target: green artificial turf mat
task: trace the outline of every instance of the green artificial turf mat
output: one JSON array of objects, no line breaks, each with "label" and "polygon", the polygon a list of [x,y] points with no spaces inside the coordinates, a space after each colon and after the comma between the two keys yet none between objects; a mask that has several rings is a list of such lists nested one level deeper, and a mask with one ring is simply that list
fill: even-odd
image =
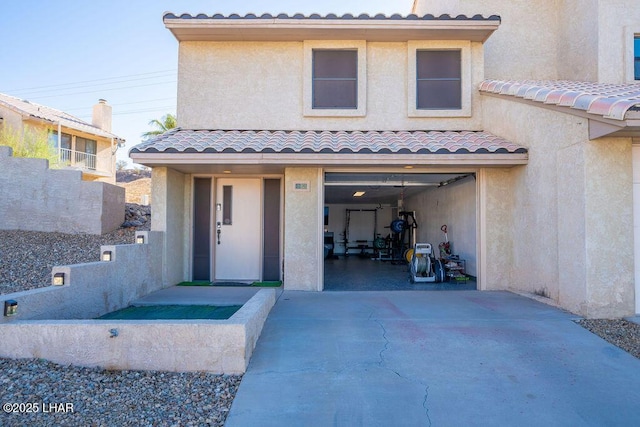
[{"label": "green artificial turf mat", "polygon": [[221,320],[230,318],[235,312],[241,308],[241,305],[227,306],[193,305],[158,305],[154,306],[149,306],[129,307],[106,314],[98,318],[101,320],[157,320],[180,319],[198,319]]},{"label": "green artificial turf mat", "polygon": [[262,282],[253,282],[251,286],[264,287],[278,287],[282,285],[282,282],[280,281],[266,281]]},{"label": "green artificial turf mat", "polygon": [[176,286],[209,286],[212,284],[211,281],[206,281],[199,280],[195,281],[186,281],[178,283]]}]

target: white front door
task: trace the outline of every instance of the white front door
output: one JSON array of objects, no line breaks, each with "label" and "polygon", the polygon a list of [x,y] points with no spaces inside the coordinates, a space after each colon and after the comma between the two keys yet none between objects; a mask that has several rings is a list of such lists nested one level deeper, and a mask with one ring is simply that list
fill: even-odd
[{"label": "white front door", "polygon": [[224,178],[217,180],[216,191],[216,204],[215,211],[216,215],[214,239],[215,273],[215,281],[232,281],[251,282],[260,280],[261,262],[261,210],[261,179],[248,179],[240,178],[230,179]]}]

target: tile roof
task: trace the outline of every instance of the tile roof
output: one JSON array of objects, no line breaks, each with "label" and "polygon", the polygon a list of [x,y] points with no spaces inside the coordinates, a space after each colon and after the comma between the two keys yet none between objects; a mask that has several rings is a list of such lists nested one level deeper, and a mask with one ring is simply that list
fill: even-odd
[{"label": "tile roof", "polygon": [[107,132],[93,125],[62,111],[8,95],[0,93],[0,106],[4,106],[17,112],[24,116],[28,116],[54,123],[59,123],[63,126],[72,129],[107,138],[114,138],[120,140],[124,139],[109,132]]},{"label": "tile roof", "polygon": [[383,14],[378,14],[371,16],[368,14],[362,14],[358,15],[346,14],[339,16],[335,14],[319,15],[321,14],[312,14],[308,16],[298,13],[291,15],[284,13],[274,15],[267,13],[260,15],[250,13],[243,16],[236,14],[225,15],[221,14],[215,14],[209,15],[202,13],[195,15],[184,13],[179,15],[169,12],[164,14],[163,19],[189,19],[222,20],[253,19],[264,19],[268,20],[279,19],[314,20],[322,19],[323,20],[439,20],[443,21],[456,20],[493,21],[500,21],[501,18],[497,15],[492,15],[487,17],[477,14],[470,17],[463,15],[451,16],[447,14],[436,16],[429,14],[422,16],[411,14],[404,16],[400,14],[394,14],[390,16]]},{"label": "tile roof", "polygon": [[360,154],[478,154],[500,153],[504,154],[527,153],[527,149],[494,135],[484,132],[462,131],[291,131],[247,130],[187,130],[176,128],[152,140],[139,144],[131,149],[129,153],[302,153],[333,154],[337,153]]},{"label": "tile roof", "polygon": [[551,105],[570,108],[601,116],[608,119],[625,120],[630,111],[640,111],[640,83],[628,84],[611,84],[561,80],[555,81],[512,81],[486,80],[481,83],[479,91],[483,92],[511,96]]}]

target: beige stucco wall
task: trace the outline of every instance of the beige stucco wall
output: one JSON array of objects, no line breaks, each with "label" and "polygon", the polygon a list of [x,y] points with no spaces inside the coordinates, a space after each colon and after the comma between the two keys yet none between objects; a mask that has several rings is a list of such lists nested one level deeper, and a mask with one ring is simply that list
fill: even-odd
[{"label": "beige stucco wall", "polygon": [[2,121],[0,121],[0,131],[6,129],[11,129],[15,130],[18,129],[22,129],[22,116],[14,111],[5,107],[0,106],[0,117],[2,117]]},{"label": "beige stucco wall", "polygon": [[448,238],[451,243],[453,253],[466,261],[466,273],[477,277],[476,240],[476,180],[471,176],[460,181],[442,187],[428,189],[418,195],[405,200],[405,208],[410,211],[415,211],[418,225],[416,236],[418,242],[431,243],[434,251],[434,255],[438,256],[438,243],[446,241],[440,227],[446,223],[448,230]]},{"label": "beige stucco wall", "polygon": [[479,241],[477,247],[477,258],[478,290],[502,290],[511,288],[514,258],[513,239],[514,205],[512,175],[513,169],[491,168],[482,168],[477,173],[479,208],[477,214],[477,223],[479,227]]},{"label": "beige stucco wall", "polygon": [[420,15],[428,13],[436,15],[447,13],[452,15],[463,14],[470,16],[477,14],[487,16],[494,14],[501,16],[502,20],[500,27],[485,44],[486,77],[493,79],[561,79],[595,81],[607,83],[622,83],[631,81],[633,33],[640,34],[640,8],[635,0],[418,0],[415,12]]},{"label": "beige stucco wall", "polygon": [[189,252],[185,247],[190,235],[187,226],[191,223],[190,218],[184,210],[188,196],[185,191],[189,188],[190,178],[177,171],[166,167],[157,167],[152,169],[152,198],[154,202],[151,230],[164,232],[165,240],[163,247],[163,282],[164,286],[174,285],[184,280],[188,280],[185,274],[187,269]]},{"label": "beige stucco wall", "polygon": [[[179,59],[178,112],[181,127],[199,129],[363,130],[413,130],[436,129],[459,130],[480,130],[479,94],[474,91],[471,95],[472,118],[408,118],[408,52],[407,43],[366,43],[366,103],[366,117],[316,117],[304,116],[303,84],[306,77],[304,70],[304,43],[297,42],[181,42]],[[482,62],[482,43],[470,43],[471,72],[471,87],[477,87],[484,77]],[[238,78],[237,69],[242,69],[242,78]]]},{"label": "beige stucco wall", "polygon": [[[321,170],[317,168],[285,168],[284,191],[284,278],[283,285],[286,290],[296,290],[319,291],[323,273],[323,239],[323,186]],[[294,182],[309,182],[309,191],[294,191]]]},{"label": "beige stucco wall", "polygon": [[557,40],[557,63],[559,79],[586,81],[598,81],[598,61],[594,59],[598,58],[598,40],[599,34],[597,30],[598,18],[598,6],[599,0],[566,0],[557,2],[558,6],[557,20],[559,20]]},{"label": "beige stucco wall", "polygon": [[634,33],[640,35],[640,5],[637,0],[598,0],[598,35],[599,39],[598,48],[598,81],[606,83],[616,83],[633,82],[633,39]]},{"label": "beige stucco wall", "polygon": [[[624,230],[632,230],[632,179],[631,140],[627,138],[602,138],[591,142],[588,138],[588,123],[586,119],[507,99],[485,96],[483,106],[486,115],[485,128],[491,132],[529,147],[529,164],[525,167],[516,167],[507,172],[508,178],[501,185],[509,183],[505,191],[512,205],[500,207],[513,215],[505,220],[502,241],[507,262],[501,262],[500,268],[510,272],[503,282],[494,280],[493,274],[487,273],[490,288],[494,282],[505,289],[544,294],[569,310],[589,317],[630,315],[633,311],[633,233]],[[491,253],[486,253],[487,267],[492,263]],[[486,215],[495,230],[499,224]],[[493,233],[488,229],[484,231],[488,238]],[[492,203],[504,204],[496,198]]]},{"label": "beige stucco wall", "polygon": [[630,138],[603,138],[586,144],[584,156],[585,161],[586,201],[585,209],[587,237],[586,247],[587,267],[587,289],[588,307],[580,311],[586,310],[589,317],[622,316],[635,313],[634,298],[635,293],[634,266],[632,159]]},{"label": "beige stucco wall", "polygon": [[484,16],[499,15],[502,19],[500,26],[484,44],[485,58],[485,77],[493,79],[557,79],[556,65],[557,55],[556,37],[558,25],[556,17],[556,0],[419,0],[416,5],[416,15],[432,14],[438,16],[442,14],[473,16],[479,14]]}]

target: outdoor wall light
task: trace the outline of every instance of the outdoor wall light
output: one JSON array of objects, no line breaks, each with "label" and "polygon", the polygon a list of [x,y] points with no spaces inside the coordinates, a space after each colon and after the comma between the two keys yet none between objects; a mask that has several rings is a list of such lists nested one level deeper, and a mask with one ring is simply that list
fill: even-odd
[{"label": "outdoor wall light", "polygon": [[102,261],[112,261],[112,252],[110,251],[104,251],[102,254]]},{"label": "outdoor wall light", "polygon": [[135,243],[138,244],[144,244],[145,242],[145,240],[144,235],[137,235],[135,239]]},{"label": "outdoor wall light", "polygon": [[57,272],[59,273],[55,273],[53,279],[53,285],[60,286],[65,284],[65,274],[61,272]]},{"label": "outdoor wall light", "polygon": [[13,316],[17,314],[18,305],[17,301],[13,300],[8,300],[4,301],[4,316]]}]

